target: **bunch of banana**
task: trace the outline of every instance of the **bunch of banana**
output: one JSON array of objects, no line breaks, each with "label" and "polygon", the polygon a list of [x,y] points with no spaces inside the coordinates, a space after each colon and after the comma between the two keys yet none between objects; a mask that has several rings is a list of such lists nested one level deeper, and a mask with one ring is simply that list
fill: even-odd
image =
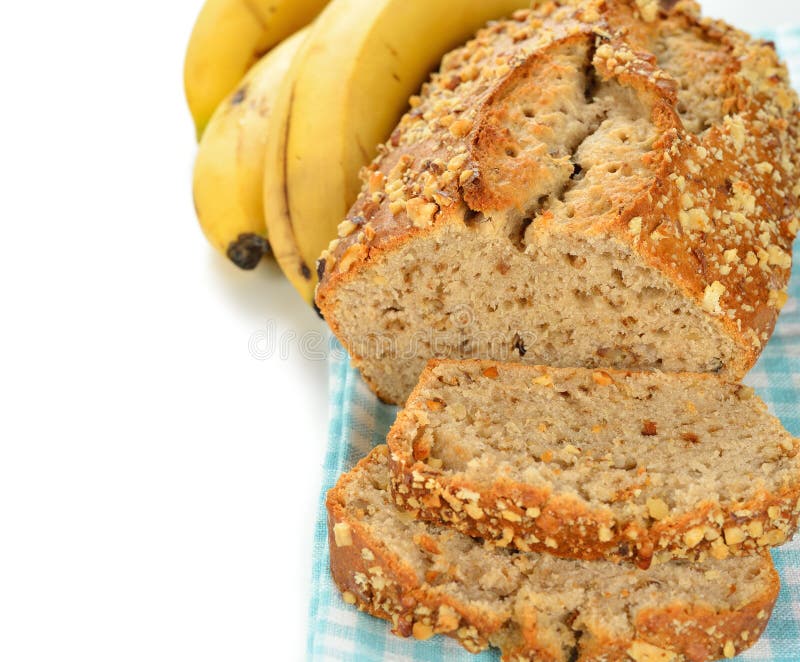
[{"label": "bunch of banana", "polygon": [[276,95],[307,33],[303,30],[282,43],[261,59],[248,73],[233,93],[217,108],[201,140],[194,170],[193,187],[195,207],[202,228],[209,242],[242,269],[254,269],[270,249],[266,231],[262,191],[264,175],[265,140],[273,112]]},{"label": "bunch of banana", "polygon": [[194,119],[199,140],[216,108],[234,89],[250,68],[275,46],[311,22],[329,0],[207,0],[194,26],[185,60],[184,71],[185,94]]},{"label": "bunch of banana", "polygon": [[[313,267],[357,196],[360,187],[358,172],[375,157],[377,146],[389,136],[407,106],[408,98],[417,91],[445,53],[469,38],[482,24],[530,5],[528,0],[208,0],[193,35],[186,67],[187,94],[200,133],[211,107],[226,95],[202,141],[195,176],[195,195],[201,222],[211,242],[244,268],[253,268],[269,244],[286,275],[307,302],[312,303],[317,279]],[[237,87],[236,82],[261,52],[310,20],[325,6],[305,35],[289,41],[259,63]],[[255,199],[262,193],[263,206]]]}]

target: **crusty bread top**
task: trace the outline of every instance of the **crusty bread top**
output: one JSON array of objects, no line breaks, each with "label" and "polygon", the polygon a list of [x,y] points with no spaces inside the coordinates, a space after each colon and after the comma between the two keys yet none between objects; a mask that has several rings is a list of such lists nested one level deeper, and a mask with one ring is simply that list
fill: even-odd
[{"label": "crusty bread top", "polygon": [[[753,39],[723,23],[700,18],[697,3],[648,0],[563,0],[544,2],[484,29],[469,44],[445,57],[441,69],[424,88],[374,163],[364,171],[365,189],[319,264],[318,304],[327,316],[328,292],[344,279],[353,278],[381,253],[447,222],[474,227],[489,218],[525,216],[524,241],[531,245],[557,233],[613,235],[664,274],[721,323],[754,361],[769,338],[786,297],[793,240],[797,233],[798,102],[772,44]],[[574,154],[592,135],[571,136],[568,126],[545,115],[575,91],[559,83],[577,49],[594,84],[614,83],[637,104],[656,137],[646,154],[628,165],[624,153],[594,160],[588,171],[579,173]],[[542,93],[536,108],[519,107],[518,95],[533,86]],[[594,92],[587,83],[586,99]],[[555,109],[569,116],[570,109]]]}]

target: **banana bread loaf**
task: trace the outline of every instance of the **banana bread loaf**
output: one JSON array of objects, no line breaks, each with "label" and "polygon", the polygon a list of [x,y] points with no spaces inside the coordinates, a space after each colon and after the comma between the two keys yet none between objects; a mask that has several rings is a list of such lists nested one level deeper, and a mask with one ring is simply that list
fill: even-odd
[{"label": "banana bread loaf", "polygon": [[449,525],[502,547],[546,552],[567,558],[629,560],[647,568],[653,559],[742,556],[782,544],[794,534],[800,509],[800,440],[793,438],[749,387],[722,381],[718,376],[548,368],[483,361],[432,361],[388,436],[396,504],[422,518]]},{"label": "banana bread loaf", "polygon": [[499,647],[506,661],[593,662],[700,662],[733,656],[755,643],[766,624],[779,591],[779,581],[768,555],[722,560],[710,559],[699,565],[675,560],[644,571],[603,561],[592,562],[564,560],[546,555],[516,553],[487,547],[455,531],[414,520],[393,507],[389,486],[387,447],[380,447],[341,480],[327,497],[332,575],[348,604],[391,622],[394,633],[424,639],[438,633],[453,637],[473,653],[490,646]]},{"label": "banana bread loaf", "polygon": [[364,190],[319,265],[318,306],[374,390],[386,401],[403,403],[430,357],[518,360],[533,364],[717,372],[738,380],[754,363],[771,334],[786,296],[793,240],[798,230],[798,103],[773,46],[719,22],[701,18],[697,4],[686,0],[561,0],[540,2],[510,20],[492,24],[467,45],[447,56],[370,168],[364,171]]}]

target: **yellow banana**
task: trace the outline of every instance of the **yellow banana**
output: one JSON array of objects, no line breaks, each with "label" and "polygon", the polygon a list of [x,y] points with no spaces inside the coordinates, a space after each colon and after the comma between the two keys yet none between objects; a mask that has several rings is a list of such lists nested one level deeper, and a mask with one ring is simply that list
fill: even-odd
[{"label": "yellow banana", "polygon": [[195,167],[193,184],[195,205],[201,226],[211,244],[243,269],[254,269],[269,250],[263,204],[265,140],[276,95],[308,31],[303,30],[276,47],[255,65],[232,94],[221,104],[211,119],[201,141]]},{"label": "yellow banana", "polygon": [[[308,303],[313,304],[313,297],[309,297],[306,283],[311,282],[312,277],[311,268],[299,254],[295,237],[295,228],[289,215],[286,173],[286,143],[289,131],[289,120],[296,73],[294,64],[278,92],[273,109],[273,117],[267,130],[264,157],[263,209],[272,252],[287,277]],[[295,57],[295,64],[303,51],[303,46]]]},{"label": "yellow banana", "polygon": [[408,98],[416,92],[447,51],[462,43],[487,22],[531,5],[528,0],[393,0],[332,0],[314,23],[284,83],[276,107],[276,117],[286,116],[270,125],[265,173],[265,213],[273,250],[287,276],[305,299],[311,303],[317,280],[313,267],[320,253],[336,235],[336,229],[357,196],[360,186],[358,171],[375,156],[378,144],[385,141],[407,107]]},{"label": "yellow banana", "polygon": [[224,98],[228,96],[252,65],[278,44],[312,21],[329,0],[207,0],[196,22],[190,39],[184,67],[184,81],[187,100],[194,119],[199,140],[212,114]]}]

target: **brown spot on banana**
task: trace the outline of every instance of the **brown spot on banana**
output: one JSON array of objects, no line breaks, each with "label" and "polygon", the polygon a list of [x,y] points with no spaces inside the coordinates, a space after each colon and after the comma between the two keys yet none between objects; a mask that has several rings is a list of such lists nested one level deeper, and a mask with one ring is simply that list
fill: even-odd
[{"label": "brown spot on banana", "polygon": [[267,239],[258,235],[249,233],[239,235],[238,239],[230,243],[227,252],[227,256],[235,265],[244,270],[254,270],[263,258],[271,253],[271,248]]},{"label": "brown spot on banana", "polygon": [[230,104],[232,106],[236,106],[240,104],[245,101],[247,93],[247,88],[246,86],[237,90],[231,99]]}]

